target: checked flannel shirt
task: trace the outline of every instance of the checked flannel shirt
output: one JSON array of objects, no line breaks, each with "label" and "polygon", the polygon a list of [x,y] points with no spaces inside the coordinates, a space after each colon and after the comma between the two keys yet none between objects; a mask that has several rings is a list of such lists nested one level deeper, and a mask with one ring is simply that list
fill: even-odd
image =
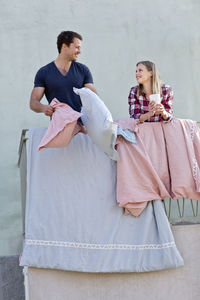
[{"label": "checked flannel shirt", "polygon": [[[146,97],[145,92],[144,95],[138,96],[138,86],[136,86],[131,88],[128,99],[129,107],[129,111],[130,117],[139,120],[141,114],[144,114],[148,112],[149,101]],[[173,92],[172,88],[168,85],[163,84],[161,88],[161,105],[162,103],[165,109],[170,115],[169,119],[167,119],[167,121],[172,118],[173,110],[172,106],[173,100]],[[145,122],[161,122],[166,121],[162,118],[161,114],[155,114],[155,115],[146,120]]]}]

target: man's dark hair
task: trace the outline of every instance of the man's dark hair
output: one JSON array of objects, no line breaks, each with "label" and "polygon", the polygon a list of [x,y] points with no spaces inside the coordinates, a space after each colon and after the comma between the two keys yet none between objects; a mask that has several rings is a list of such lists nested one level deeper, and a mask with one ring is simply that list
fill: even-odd
[{"label": "man's dark hair", "polygon": [[60,33],[57,38],[57,46],[59,54],[61,51],[62,44],[66,44],[68,46],[72,43],[73,43],[74,38],[78,38],[78,39],[82,40],[82,36],[79,34],[75,32],[71,31],[64,31]]}]

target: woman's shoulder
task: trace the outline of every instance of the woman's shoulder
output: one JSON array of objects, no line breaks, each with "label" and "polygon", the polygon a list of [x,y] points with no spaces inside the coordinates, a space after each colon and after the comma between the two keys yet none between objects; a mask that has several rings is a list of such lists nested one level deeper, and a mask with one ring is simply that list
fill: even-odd
[{"label": "woman's shoulder", "polygon": [[162,90],[162,94],[164,94],[164,95],[170,92],[172,92],[172,87],[170,85],[166,84],[162,84],[161,88]]},{"label": "woman's shoulder", "polygon": [[130,88],[130,93],[133,94],[137,95],[138,90],[138,86],[134,86]]}]

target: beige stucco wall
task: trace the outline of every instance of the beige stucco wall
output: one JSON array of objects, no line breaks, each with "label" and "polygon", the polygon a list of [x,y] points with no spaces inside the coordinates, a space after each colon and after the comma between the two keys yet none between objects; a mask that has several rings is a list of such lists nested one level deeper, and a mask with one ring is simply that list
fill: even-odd
[{"label": "beige stucco wall", "polygon": [[142,59],[150,59],[156,63],[164,81],[172,86],[175,92],[174,108],[176,117],[198,119],[200,120],[199,113],[200,51],[200,2],[196,0],[170,0],[166,1],[158,0],[100,0],[65,0],[49,1],[45,0],[21,1],[2,0],[0,14],[0,53],[1,111],[0,134],[1,141],[0,170],[0,255],[17,254],[20,250],[20,244],[21,230],[19,177],[17,165],[19,140],[22,128],[27,128],[47,125],[48,121],[46,117],[29,111],[29,97],[33,84],[34,75],[38,68],[53,60],[57,56],[56,43],[56,37],[63,30],[73,30],[81,33],[84,37],[82,52],[79,61],[88,65],[91,69],[98,92],[113,114],[114,118],[124,117],[128,116],[127,96],[130,88],[135,82],[134,75],[136,62]]}]

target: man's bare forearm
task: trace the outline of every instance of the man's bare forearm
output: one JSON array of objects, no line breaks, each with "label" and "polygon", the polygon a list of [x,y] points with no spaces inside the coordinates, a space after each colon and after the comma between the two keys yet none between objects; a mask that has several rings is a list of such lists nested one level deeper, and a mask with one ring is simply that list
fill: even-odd
[{"label": "man's bare forearm", "polygon": [[34,111],[38,113],[40,113],[44,112],[44,107],[46,106],[42,104],[36,99],[31,99],[30,102],[30,108]]},{"label": "man's bare forearm", "polygon": [[47,105],[41,104],[39,100],[37,99],[31,98],[30,103],[30,108],[34,111],[38,113],[43,113],[47,116],[51,117],[54,111],[53,107],[49,105]]}]

